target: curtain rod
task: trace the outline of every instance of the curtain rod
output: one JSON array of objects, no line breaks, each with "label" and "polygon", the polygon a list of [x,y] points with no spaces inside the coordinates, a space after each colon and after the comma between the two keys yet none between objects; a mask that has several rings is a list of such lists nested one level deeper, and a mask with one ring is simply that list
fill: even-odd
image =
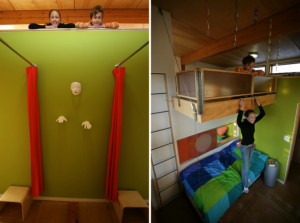
[{"label": "curtain rod", "polygon": [[21,55],[9,45],[0,37],[0,42],[1,42],[9,48],[19,56],[32,66],[36,67],[36,65],[30,62]]},{"label": "curtain rod", "polygon": [[118,64],[115,65],[115,67],[119,67],[134,55],[147,45],[149,44],[149,41],[145,43],[145,44],[132,54],[126,59],[122,62]]}]

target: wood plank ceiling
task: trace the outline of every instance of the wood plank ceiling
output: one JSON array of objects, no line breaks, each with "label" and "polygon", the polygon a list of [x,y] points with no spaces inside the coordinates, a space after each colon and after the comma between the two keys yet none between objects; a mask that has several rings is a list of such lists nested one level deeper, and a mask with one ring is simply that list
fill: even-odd
[{"label": "wood plank ceiling", "polygon": [[[234,28],[235,22],[234,18],[235,12],[235,0],[208,1],[209,13],[209,36],[207,36],[205,12],[205,1],[193,0],[188,0],[184,2],[176,0],[151,0],[153,4],[171,13],[172,19],[172,29],[174,49],[175,55],[181,57],[216,41],[222,38],[234,33]],[[300,3],[300,0],[250,0],[239,0],[237,26],[239,31],[253,24],[254,14],[254,10],[258,9],[258,16],[257,21],[260,21],[290,7]],[[200,61],[225,67],[235,66],[240,65],[241,55],[243,56],[249,52],[254,51],[262,53],[256,62],[264,62],[266,59],[265,55],[267,51],[267,42],[251,45],[229,52],[201,59]],[[282,37],[281,46],[287,49],[290,54],[286,52],[286,58],[299,57],[300,53],[296,44],[288,37]],[[272,42],[271,50],[277,48],[277,42],[275,38]],[[270,60],[274,60],[275,53],[270,55]]]},{"label": "wood plank ceiling", "polygon": [[91,9],[97,5],[101,5],[105,9],[119,8],[128,9],[149,9],[149,0],[59,0],[55,1],[43,0],[0,0],[0,11],[15,10],[47,10],[55,8],[56,9]]},{"label": "wood plank ceiling", "polygon": [[89,14],[91,9],[97,5],[101,5],[104,9],[104,16],[103,23],[111,22],[128,23],[141,23],[145,24],[149,23],[149,0],[55,0],[57,1],[49,0],[0,0],[0,25],[21,24],[39,23],[42,24],[49,21],[48,14],[50,9],[59,9],[61,13],[63,23],[75,23],[79,21],[85,22],[89,20]]}]

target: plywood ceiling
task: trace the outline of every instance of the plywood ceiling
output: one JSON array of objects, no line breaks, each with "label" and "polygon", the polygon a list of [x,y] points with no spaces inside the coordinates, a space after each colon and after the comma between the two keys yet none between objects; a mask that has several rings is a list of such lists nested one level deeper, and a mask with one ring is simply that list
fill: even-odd
[{"label": "plywood ceiling", "polygon": [[101,5],[105,9],[110,9],[114,8],[118,9],[122,8],[127,9],[149,9],[149,0],[55,0],[57,1],[49,0],[0,0],[0,11],[15,10],[39,10],[60,9],[90,9],[97,5]]},{"label": "plywood ceiling", "polygon": [[[234,26],[235,22],[234,18],[235,12],[235,0],[208,1],[209,11],[209,19],[210,33],[207,37],[205,11],[205,1],[193,0],[182,1],[176,0],[152,0],[151,3],[171,13],[172,19],[172,30],[175,55],[181,57],[213,42],[234,33]],[[238,11],[238,17],[237,26],[239,31],[253,24],[254,14],[254,10],[258,9],[258,16],[257,21],[260,21],[274,14],[300,3],[300,0],[249,0],[239,0]],[[226,58],[226,56],[217,55],[206,60],[217,65],[213,58],[221,57]],[[241,49],[241,55],[243,51],[248,51],[249,46]],[[252,48],[258,47],[256,43]],[[230,66],[234,63],[235,62],[231,62]],[[287,39],[286,42],[291,43]]]},{"label": "plywood ceiling", "polygon": [[[224,53],[201,59],[200,61],[205,63],[212,64],[223,67],[234,67],[241,66],[242,60],[245,56],[247,56],[249,52],[254,52],[258,53],[258,57],[256,59],[256,63],[261,63],[266,62],[267,57],[268,41],[265,42],[254,44],[250,46],[246,46],[241,48]],[[280,45],[279,50],[279,60],[290,59],[300,57],[300,32],[281,37]],[[279,37],[275,39],[272,39],[271,44],[270,53],[270,57],[269,61],[277,61],[277,49]]]}]

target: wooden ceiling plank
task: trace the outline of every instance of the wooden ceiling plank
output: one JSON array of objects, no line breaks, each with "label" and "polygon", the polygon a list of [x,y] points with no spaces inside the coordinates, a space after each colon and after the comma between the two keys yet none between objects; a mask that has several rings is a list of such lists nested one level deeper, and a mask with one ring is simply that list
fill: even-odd
[{"label": "wooden ceiling plank", "polygon": [[281,11],[291,7],[296,4],[300,3],[300,0],[260,0],[260,1],[269,12],[273,15]]},{"label": "wooden ceiling plank", "polygon": [[140,9],[145,9],[149,8],[149,0],[141,0],[140,4],[136,7]]},{"label": "wooden ceiling plank", "polygon": [[[277,37],[279,34],[284,35],[292,33],[300,30],[300,4],[297,5],[276,14],[272,18],[272,39]],[[235,49],[248,45],[268,40],[269,26],[270,18],[265,19],[255,24],[257,25],[252,25],[244,29],[237,32],[236,36],[237,40]],[[230,35],[212,43],[206,46],[184,56],[181,59],[182,64],[188,64],[206,57],[226,52],[233,49],[233,40],[234,34]]]},{"label": "wooden ceiling plank", "polygon": [[[224,53],[200,59],[201,60],[198,61],[223,67],[234,67],[241,66],[242,60],[245,56],[249,54],[249,52],[258,52],[258,57],[254,60],[256,60],[256,64],[266,62],[268,45],[268,40],[260,43],[245,46],[241,48],[237,49]],[[295,58],[300,58],[300,51],[294,44],[291,40],[288,35],[281,37],[280,51],[279,56],[279,60],[283,60]],[[270,61],[276,61],[277,57],[277,50],[278,38],[271,40]],[[300,32],[292,34],[295,37],[300,37]]]},{"label": "wooden ceiling plank", "polygon": [[12,4],[11,4],[9,0],[0,0],[0,11],[9,10],[15,10],[15,9]]},{"label": "wooden ceiling plank", "polygon": [[17,10],[38,10],[38,9],[35,4],[33,0],[21,0],[23,1],[15,0],[9,0],[11,4],[12,4],[16,11]]}]

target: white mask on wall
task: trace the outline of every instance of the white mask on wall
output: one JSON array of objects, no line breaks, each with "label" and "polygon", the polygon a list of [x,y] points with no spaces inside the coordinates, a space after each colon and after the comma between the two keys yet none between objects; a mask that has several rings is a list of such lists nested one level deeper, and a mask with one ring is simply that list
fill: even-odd
[{"label": "white mask on wall", "polygon": [[81,84],[78,82],[73,82],[71,85],[71,90],[74,95],[79,95],[81,92]]}]

